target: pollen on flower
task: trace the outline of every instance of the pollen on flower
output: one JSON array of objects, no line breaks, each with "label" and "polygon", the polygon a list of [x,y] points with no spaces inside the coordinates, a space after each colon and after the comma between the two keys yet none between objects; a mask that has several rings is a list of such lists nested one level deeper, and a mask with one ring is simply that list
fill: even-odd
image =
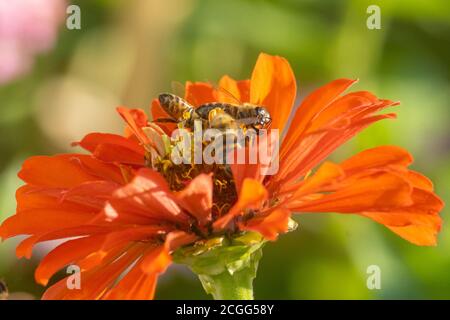
[{"label": "pollen on flower", "polygon": [[[190,163],[184,163],[176,164],[171,158],[170,153],[163,154],[159,153],[151,162],[147,162],[147,165],[160,172],[167,182],[172,191],[182,191],[187,185],[187,184],[200,174],[212,174],[213,182],[213,198],[212,215],[213,219],[218,218],[225,214],[236,202],[238,197],[232,172],[229,165],[216,163],[209,164],[205,163],[197,164],[193,161]],[[172,144],[166,148],[170,150],[175,146],[175,142],[168,142]],[[191,154],[194,152],[192,145]],[[151,156],[147,154],[147,159]]]}]

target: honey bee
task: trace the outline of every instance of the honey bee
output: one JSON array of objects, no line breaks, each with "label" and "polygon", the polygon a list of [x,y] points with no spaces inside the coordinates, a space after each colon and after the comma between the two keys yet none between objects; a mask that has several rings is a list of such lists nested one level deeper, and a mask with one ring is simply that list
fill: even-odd
[{"label": "honey bee", "polygon": [[220,89],[230,97],[237,103],[219,102],[212,102],[203,104],[195,108],[185,100],[175,94],[167,93],[160,94],[158,98],[161,106],[171,118],[162,118],[155,120],[158,122],[166,122],[179,123],[186,128],[193,128],[194,120],[201,120],[204,127],[208,128],[223,129],[252,128],[257,131],[268,127],[271,122],[271,115],[265,107],[248,103],[242,103],[230,93],[224,89]]}]

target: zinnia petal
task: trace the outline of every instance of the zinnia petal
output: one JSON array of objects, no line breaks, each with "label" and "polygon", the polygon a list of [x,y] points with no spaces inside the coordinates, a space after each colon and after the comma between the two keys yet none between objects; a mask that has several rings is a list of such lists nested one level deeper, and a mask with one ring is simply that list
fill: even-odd
[{"label": "zinnia petal", "polygon": [[205,224],[211,220],[211,211],[213,203],[213,183],[212,176],[207,174],[200,174],[191,181],[186,188],[176,194],[177,199],[179,204],[196,218],[201,225]]},{"label": "zinnia petal", "polygon": [[271,56],[267,54],[261,53],[258,58],[251,77],[250,102],[254,104],[266,106],[272,118],[272,123],[271,127],[279,129],[281,135],[288,120],[296,95],[296,81],[292,70],[287,60],[278,56]]},{"label": "zinnia petal", "polygon": [[235,217],[241,214],[244,209],[256,209],[267,199],[268,195],[267,191],[264,187],[259,181],[247,178],[243,182],[242,186],[237,203],[231,208],[227,214],[214,222],[213,225],[214,229],[222,229]]},{"label": "zinnia petal", "polygon": [[251,219],[245,223],[241,223],[240,226],[242,230],[256,231],[263,235],[267,239],[273,241],[277,239],[279,233],[284,233],[288,231],[289,227],[289,219],[291,214],[290,210],[282,208],[276,208],[267,214],[260,216]]}]

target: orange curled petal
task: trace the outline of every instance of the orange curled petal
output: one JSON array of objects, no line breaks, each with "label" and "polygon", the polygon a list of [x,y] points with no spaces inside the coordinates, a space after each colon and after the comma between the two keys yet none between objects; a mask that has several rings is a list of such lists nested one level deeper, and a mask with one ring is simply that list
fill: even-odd
[{"label": "orange curled petal", "polygon": [[174,196],[170,191],[167,183],[161,174],[156,171],[142,167],[136,174],[131,182],[115,191],[105,211],[106,216],[111,220],[124,216],[136,214],[142,217],[146,217],[157,220],[167,220],[177,222],[185,222],[189,219],[182,211],[176,202]]},{"label": "orange curled petal", "polygon": [[[281,184],[288,185],[304,176],[307,172],[315,167],[337,148],[361,131],[370,125],[380,120],[390,118],[395,118],[395,114],[384,114],[378,115],[366,114],[361,117],[361,110],[355,108],[338,123],[332,123],[327,125],[322,129],[307,133],[303,136],[299,137],[297,143],[293,145],[291,149],[287,150],[284,142],[281,147],[280,164],[280,169],[274,180],[279,180]],[[394,105],[394,102],[387,103],[383,103],[373,108],[371,106],[365,107],[361,107],[365,113],[367,108],[374,112],[380,109]]]},{"label": "orange curled petal", "polygon": [[327,125],[327,123],[332,123],[344,117],[354,110],[359,109],[364,106],[369,106],[378,103],[379,99],[375,96],[369,92],[365,91],[360,91],[358,92],[353,92],[342,96],[338,98],[332,102],[322,110],[314,116],[305,128],[305,132],[313,132]]},{"label": "orange curled petal", "polygon": [[407,175],[407,180],[411,183],[412,183],[414,187],[428,191],[433,191],[434,187],[432,181],[428,178],[420,173],[410,170],[408,170]]},{"label": "orange curled petal", "polygon": [[399,147],[393,146],[380,146],[374,148],[363,151],[343,162],[341,164],[342,169],[349,173],[354,172],[361,170],[392,165],[396,165],[405,167],[412,163],[413,160],[411,155],[405,150]]},{"label": "orange curled petal", "polygon": [[213,202],[213,182],[211,174],[201,174],[196,177],[181,191],[176,194],[179,204],[197,219],[200,225],[204,225],[211,220],[211,210]]},{"label": "orange curled petal", "polygon": [[183,246],[194,242],[197,238],[197,236],[193,234],[178,230],[176,230],[168,233],[165,240],[165,247],[166,245],[168,251],[171,252]]},{"label": "orange curled petal", "polygon": [[35,278],[36,282],[46,286],[52,275],[62,268],[78,259],[85,257],[91,253],[99,250],[105,237],[104,235],[86,237],[67,241],[52,250],[40,263],[35,272]]},{"label": "orange curled petal", "polygon": [[277,238],[279,233],[284,233],[288,231],[289,225],[289,219],[291,214],[290,210],[282,208],[277,208],[266,215],[261,217],[256,217],[251,219],[245,224],[240,224],[241,230],[256,231],[260,233],[267,239],[274,242]]},{"label": "orange curled petal", "polygon": [[219,230],[225,228],[228,223],[235,217],[243,213],[243,210],[248,209],[256,209],[266,200],[268,196],[268,192],[260,182],[256,180],[247,178],[244,179],[237,203],[232,207],[228,213],[214,222],[213,226],[215,230]]},{"label": "orange curled petal", "polygon": [[149,145],[153,146],[152,142],[149,139],[141,128],[147,126],[148,122],[147,117],[143,110],[137,109],[131,109],[124,107],[117,107],[116,109],[117,111],[125,121],[127,123],[128,127],[135,136],[144,146]]},{"label": "orange curled petal", "polygon": [[286,152],[292,147],[304,132],[310,122],[318,113],[324,109],[357,80],[345,79],[339,79],[333,81],[326,85],[316,90],[305,98],[305,99],[297,109],[296,111],[290,127],[284,139],[281,153]]},{"label": "orange curled petal", "polygon": [[265,106],[271,115],[272,119],[271,127],[279,130],[281,135],[287,122],[292,109],[296,94],[296,82],[294,74],[287,60],[278,56],[272,56],[261,52],[258,58],[251,77],[250,86],[250,102],[254,104]]}]

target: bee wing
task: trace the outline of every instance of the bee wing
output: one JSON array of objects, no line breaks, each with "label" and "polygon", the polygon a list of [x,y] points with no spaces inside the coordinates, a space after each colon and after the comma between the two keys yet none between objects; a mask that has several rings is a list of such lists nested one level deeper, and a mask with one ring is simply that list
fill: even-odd
[{"label": "bee wing", "polygon": [[175,95],[183,98],[185,97],[186,89],[184,84],[179,81],[172,81],[171,83],[171,87],[172,91],[171,93]]},{"label": "bee wing", "polygon": [[177,96],[183,99],[184,101],[185,102],[193,107],[201,105],[201,101],[194,95],[190,94],[188,98],[187,87],[190,83],[189,81],[184,84],[178,81],[172,81],[172,93]]},{"label": "bee wing", "polygon": [[180,98],[185,104],[190,106],[190,107],[194,108],[195,105],[198,105],[196,100],[195,97],[191,97],[191,103],[187,101],[186,93],[187,89],[186,91],[187,82],[186,84],[184,84],[178,81],[173,81],[171,82],[172,90],[172,94],[173,94]]},{"label": "bee wing", "polygon": [[216,86],[216,90],[218,95],[219,100],[223,102],[226,102],[234,104],[240,105],[244,104],[239,100],[241,99],[238,98],[232,93],[228,90],[223,87],[219,86]]}]

